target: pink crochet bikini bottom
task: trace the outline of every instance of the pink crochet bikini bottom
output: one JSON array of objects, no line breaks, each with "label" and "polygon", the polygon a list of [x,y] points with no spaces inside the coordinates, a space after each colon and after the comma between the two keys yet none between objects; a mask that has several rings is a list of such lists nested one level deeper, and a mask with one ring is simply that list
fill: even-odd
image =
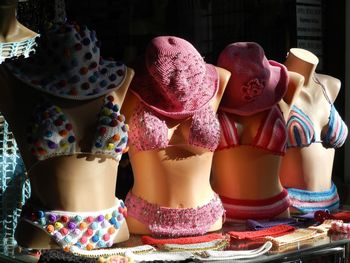
[{"label": "pink crochet bikini bottom", "polygon": [[160,207],[159,205],[150,203],[143,199],[134,195],[130,191],[126,198],[125,203],[128,208],[128,215],[134,218],[144,224],[147,225],[152,234],[156,236],[169,236],[173,237],[184,236],[202,235],[208,232],[209,228],[225,213],[220,198],[215,194],[214,198],[208,203],[202,206],[195,208],[174,208]]}]

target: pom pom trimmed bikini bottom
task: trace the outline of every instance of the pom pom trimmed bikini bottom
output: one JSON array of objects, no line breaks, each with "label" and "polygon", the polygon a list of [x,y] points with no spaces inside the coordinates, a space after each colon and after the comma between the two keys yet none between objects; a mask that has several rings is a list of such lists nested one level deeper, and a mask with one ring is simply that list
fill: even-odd
[{"label": "pom pom trimmed bikini bottom", "polygon": [[127,214],[127,210],[123,202],[123,201],[116,199],[116,205],[110,208],[104,210],[91,212],[78,212],[56,211],[46,211],[37,209],[27,204],[23,209],[21,219],[40,229],[45,231],[48,235],[52,236],[58,245],[67,251],[71,251],[74,247],[83,250],[91,250],[97,248],[109,247],[113,245],[116,236],[124,221]]}]

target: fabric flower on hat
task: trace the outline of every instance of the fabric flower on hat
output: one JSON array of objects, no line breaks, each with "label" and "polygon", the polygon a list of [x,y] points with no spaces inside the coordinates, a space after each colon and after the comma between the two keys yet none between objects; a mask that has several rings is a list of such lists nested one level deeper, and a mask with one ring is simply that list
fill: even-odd
[{"label": "fabric flower on hat", "polygon": [[260,81],[259,79],[251,79],[247,84],[242,86],[241,91],[245,100],[249,102],[255,99],[255,97],[256,97],[260,96],[263,92],[263,90],[265,85],[264,81]]}]

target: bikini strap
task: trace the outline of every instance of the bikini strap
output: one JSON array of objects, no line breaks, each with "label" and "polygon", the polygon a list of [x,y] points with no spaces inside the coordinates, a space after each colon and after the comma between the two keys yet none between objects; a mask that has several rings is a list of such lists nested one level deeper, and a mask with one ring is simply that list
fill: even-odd
[{"label": "bikini strap", "polygon": [[322,90],[323,93],[325,97],[328,102],[328,103],[332,105],[333,104],[330,99],[328,95],[325,87],[323,83],[321,83],[321,81],[317,78],[315,74],[312,75],[313,79],[315,82],[316,83],[321,86]]}]

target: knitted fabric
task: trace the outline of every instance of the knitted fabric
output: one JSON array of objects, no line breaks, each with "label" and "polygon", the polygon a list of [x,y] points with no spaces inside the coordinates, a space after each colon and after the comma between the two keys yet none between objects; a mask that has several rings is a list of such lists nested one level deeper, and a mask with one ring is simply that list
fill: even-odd
[{"label": "knitted fabric", "polygon": [[15,244],[14,234],[21,211],[21,207],[30,196],[30,185],[25,175],[25,167],[18,150],[17,145],[12,133],[9,129],[8,125],[3,116],[0,113],[0,191],[0,240],[5,244]]}]

